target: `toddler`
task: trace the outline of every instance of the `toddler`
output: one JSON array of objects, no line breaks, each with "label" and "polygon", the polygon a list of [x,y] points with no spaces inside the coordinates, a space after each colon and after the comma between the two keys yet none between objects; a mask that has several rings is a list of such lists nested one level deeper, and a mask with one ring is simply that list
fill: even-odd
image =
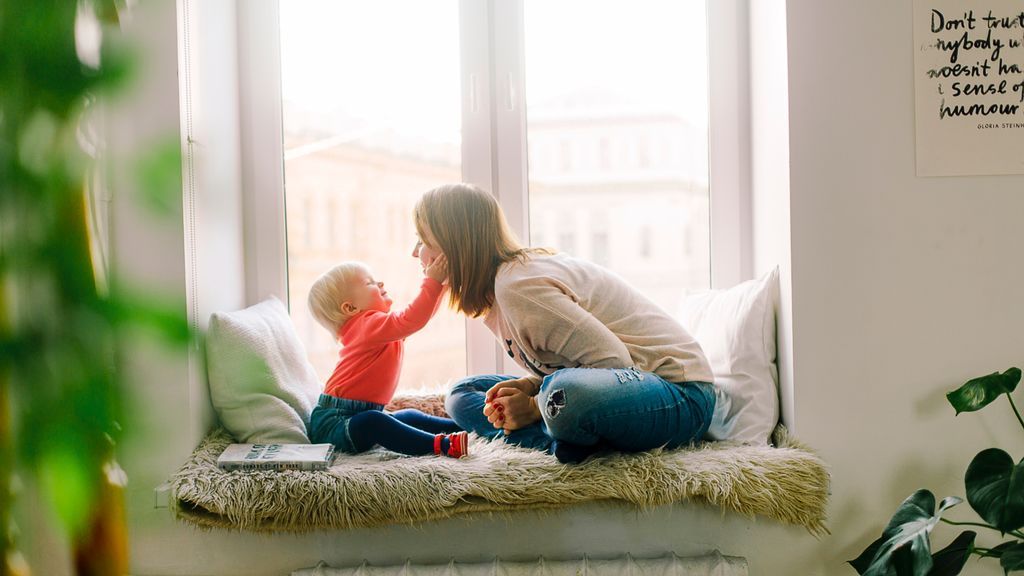
[{"label": "toddler", "polygon": [[392,399],[398,383],[405,338],[423,328],[437,309],[444,289],[442,282],[447,277],[447,260],[441,254],[426,267],[419,293],[407,308],[390,313],[392,303],[382,282],[375,280],[368,266],[358,262],[348,262],[337,265],[317,279],[310,290],[308,302],[312,315],[341,343],[340,358],[310,419],[310,438],[313,443],[331,443],[346,453],[360,453],[378,444],[390,450],[409,455],[437,454],[460,459],[468,453],[467,434],[450,419],[431,416],[413,408],[386,414],[382,409]]}]

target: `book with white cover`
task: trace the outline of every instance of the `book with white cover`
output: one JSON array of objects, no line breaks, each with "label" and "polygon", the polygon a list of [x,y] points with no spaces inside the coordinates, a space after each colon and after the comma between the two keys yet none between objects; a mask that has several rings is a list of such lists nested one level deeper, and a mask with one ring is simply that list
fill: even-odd
[{"label": "book with white cover", "polygon": [[334,454],[334,446],[328,443],[323,444],[229,444],[218,458],[217,465],[224,471],[246,470],[325,470],[330,464]]}]

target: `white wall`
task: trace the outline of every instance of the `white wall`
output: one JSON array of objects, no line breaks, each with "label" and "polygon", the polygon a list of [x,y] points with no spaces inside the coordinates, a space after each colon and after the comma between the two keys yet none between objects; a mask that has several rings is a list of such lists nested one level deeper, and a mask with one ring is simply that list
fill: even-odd
[{"label": "white wall", "polygon": [[[1022,433],[1004,400],[980,413],[954,416],[943,395],[972,377],[1024,363],[1024,271],[1019,217],[1024,211],[1024,176],[915,177],[915,150],[912,18],[910,2],[789,0],[786,26],[788,38],[793,355],[797,429],[833,467],[832,538],[823,543],[812,565],[824,572],[838,572],[837,563],[853,557],[876,536],[898,503],[918,487],[928,487],[939,496],[964,494],[962,475],[975,453],[990,446],[1002,446],[1018,459],[1023,455]],[[971,563],[969,574],[1000,573],[991,563]],[[957,519],[976,519],[965,503],[950,514]],[[936,531],[950,540],[957,531],[942,525]]]},{"label": "white wall", "polygon": [[[1022,363],[1024,310],[1019,293],[1023,278],[1017,217],[1024,209],[1023,177],[916,178],[914,174],[914,124],[910,6],[886,1],[755,0],[752,12],[762,23],[752,23],[752,64],[773,68],[778,73],[756,73],[751,85],[757,100],[752,110],[755,265],[757,272],[777,262],[783,266],[783,310],[793,314],[782,323],[785,354],[792,357],[790,419],[801,438],[817,448],[832,467],[831,536],[818,541],[798,529],[728,516],[698,505],[664,507],[647,513],[596,504],[542,515],[530,513],[435,522],[424,526],[275,537],[195,530],[175,523],[166,511],[151,508],[151,489],[185,458],[197,425],[190,420],[195,399],[187,360],[170,358],[153,368],[140,356],[135,369],[148,367],[144,411],[156,430],[143,444],[155,449],[151,459],[133,462],[130,506],[133,571],[137,574],[280,574],[322,559],[336,563],[373,562],[510,556],[677,552],[683,555],[718,547],[724,554],[748,556],[752,574],[849,574],[842,562],[857,555],[877,534],[898,502],[917,487],[928,486],[940,496],[963,493],[961,474],[975,452],[994,443],[1021,457],[1020,443],[1004,445],[998,439],[1021,437],[1008,411],[997,408],[953,418],[942,394],[972,376]],[[184,229],[167,223],[155,225],[127,207],[114,211],[117,264],[139,276],[183,295],[186,283]],[[148,45],[161,53],[146,66],[156,75],[141,103],[125,106],[122,117],[139,132],[178,127],[173,1],[147,2],[152,16],[136,19]],[[224,266],[238,266],[232,246],[240,232],[231,228],[217,257]],[[230,307],[240,289],[229,284],[226,297],[208,306]],[[215,179],[197,188],[199,194],[215,190]],[[990,563],[970,573],[998,573]],[[235,178],[227,171],[223,181],[230,190]],[[780,114],[788,85],[788,114]],[[969,517],[965,505],[952,514]]]}]

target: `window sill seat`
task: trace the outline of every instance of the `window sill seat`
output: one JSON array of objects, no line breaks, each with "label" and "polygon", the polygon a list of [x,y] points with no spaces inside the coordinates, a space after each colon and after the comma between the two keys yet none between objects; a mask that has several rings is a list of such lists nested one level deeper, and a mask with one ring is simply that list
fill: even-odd
[{"label": "window sill seat", "polygon": [[[173,508],[178,519],[200,527],[259,532],[302,532],[408,524],[472,514],[560,508],[587,501],[619,501],[645,509],[664,504],[695,501],[749,517],[763,516],[785,524],[801,526],[817,537],[828,533],[825,523],[829,488],[829,475],[821,459],[789,435],[780,424],[773,435],[774,447],[711,442],[688,448],[596,457],[578,465],[562,465],[552,455],[474,438],[470,456],[461,460],[433,457],[409,457],[377,449],[358,455],[339,455],[327,471],[223,472],[216,465],[216,458],[233,439],[223,428],[211,432],[171,480]],[[430,412],[432,400],[415,406]],[[409,407],[408,401],[388,408]]]}]

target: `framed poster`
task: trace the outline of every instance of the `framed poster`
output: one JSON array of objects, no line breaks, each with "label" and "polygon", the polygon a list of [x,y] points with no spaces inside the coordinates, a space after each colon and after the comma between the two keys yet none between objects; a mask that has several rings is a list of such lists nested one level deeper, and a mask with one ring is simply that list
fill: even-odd
[{"label": "framed poster", "polygon": [[1024,0],[914,0],[914,14],[916,126],[916,167],[918,176],[986,175],[991,174],[1024,174]]}]

